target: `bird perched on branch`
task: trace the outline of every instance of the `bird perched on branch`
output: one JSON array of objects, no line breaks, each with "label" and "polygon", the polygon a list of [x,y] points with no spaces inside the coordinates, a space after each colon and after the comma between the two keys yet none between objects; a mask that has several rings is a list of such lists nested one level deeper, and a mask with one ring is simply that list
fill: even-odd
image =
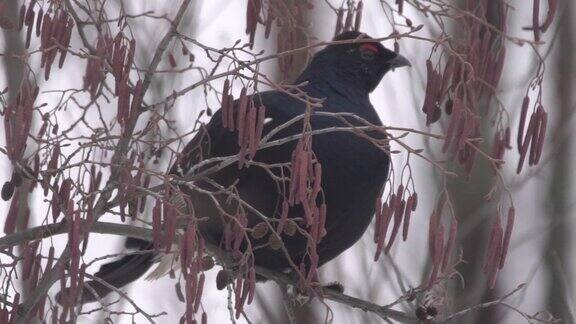
[{"label": "bird perched on branch", "polygon": [[[223,214],[233,215],[240,209],[246,228],[267,227],[278,230],[277,235],[264,228],[256,235],[254,230],[250,239],[254,264],[274,270],[285,271],[302,263],[318,267],[334,258],[351,246],[362,236],[374,215],[375,204],[388,178],[390,159],[385,133],[376,127],[383,126],[369,99],[369,93],[373,91],[387,72],[395,68],[411,65],[405,58],[358,32],[347,32],[336,37],[335,43],[318,52],[296,81],[297,90],[261,92],[239,100],[249,100],[255,108],[265,106],[265,117],[260,126],[262,135],[270,145],[261,147],[253,154],[241,151],[243,161],[217,168],[189,186],[180,186],[181,195],[191,210],[187,211],[199,219],[197,226],[205,240],[224,248],[231,227]],[[243,148],[238,125],[234,125],[238,119],[238,108],[242,103],[237,100],[225,111],[219,110],[212,117],[209,123],[189,142],[170,171],[176,179],[185,179],[198,162],[217,157],[235,157]],[[117,288],[140,278],[156,260],[152,253],[125,256],[119,260],[103,265],[95,276]],[[101,297],[111,291],[104,284],[88,282]],[[83,302],[94,301],[95,297],[84,289]],[[318,98],[317,107],[310,108],[310,98]],[[268,225],[257,225],[264,222],[262,216],[269,217]],[[203,173],[209,166],[193,170],[197,173]],[[140,248],[151,249],[151,242]],[[315,247],[311,253],[310,243],[312,239]],[[243,241],[241,249],[246,249],[247,242]]]}]

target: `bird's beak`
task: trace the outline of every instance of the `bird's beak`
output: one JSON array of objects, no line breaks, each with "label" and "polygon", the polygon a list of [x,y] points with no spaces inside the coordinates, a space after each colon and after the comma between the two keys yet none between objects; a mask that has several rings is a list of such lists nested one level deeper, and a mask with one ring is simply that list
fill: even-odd
[{"label": "bird's beak", "polygon": [[386,63],[389,64],[391,69],[393,69],[405,66],[411,67],[411,64],[406,58],[399,54],[397,54],[394,58],[387,61]]}]

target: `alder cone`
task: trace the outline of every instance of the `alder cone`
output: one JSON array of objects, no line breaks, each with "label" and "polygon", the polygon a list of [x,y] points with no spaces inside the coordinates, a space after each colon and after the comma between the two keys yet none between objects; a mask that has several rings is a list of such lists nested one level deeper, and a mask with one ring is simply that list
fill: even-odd
[{"label": "alder cone", "polygon": [[5,201],[7,201],[11,199],[13,195],[15,187],[13,183],[14,182],[8,181],[4,183],[4,184],[1,191],[1,198]]},{"label": "alder cone", "polygon": [[219,271],[217,275],[216,280],[217,289],[219,290],[223,290],[228,284],[232,282],[232,279],[228,271],[227,271],[223,269]]}]

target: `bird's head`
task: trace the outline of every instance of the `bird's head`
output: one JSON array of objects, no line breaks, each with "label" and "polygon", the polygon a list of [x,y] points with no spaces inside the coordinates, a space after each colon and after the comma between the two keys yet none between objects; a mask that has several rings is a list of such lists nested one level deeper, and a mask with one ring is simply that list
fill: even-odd
[{"label": "bird's head", "polygon": [[381,44],[377,42],[363,42],[360,40],[371,40],[372,38],[365,34],[355,31],[351,31],[340,34],[333,41],[353,40],[358,39],[358,42],[344,44],[340,43],[330,45],[315,55],[312,62],[313,65],[330,66],[339,77],[349,78],[353,82],[359,85],[369,92],[373,91],[386,73],[393,69],[405,66],[410,66],[410,62],[407,59],[393,51],[387,49]]}]

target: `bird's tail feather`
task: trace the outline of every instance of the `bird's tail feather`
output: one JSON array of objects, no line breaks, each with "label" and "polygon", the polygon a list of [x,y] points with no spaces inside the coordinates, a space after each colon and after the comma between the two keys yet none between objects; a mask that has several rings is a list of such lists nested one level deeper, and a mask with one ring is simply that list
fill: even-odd
[{"label": "bird's tail feather", "polygon": [[180,269],[180,264],[176,256],[178,254],[166,254],[159,258],[158,265],[154,268],[155,269],[146,276],[146,280],[156,280],[166,275],[172,270],[176,270]]},{"label": "bird's tail feather", "polygon": [[[140,278],[144,273],[148,271],[155,261],[155,254],[151,251],[148,253],[139,253],[126,255],[118,260],[102,265],[97,273],[93,275],[100,280],[95,280],[85,281],[80,303],[87,303],[96,301],[114,290],[100,281],[103,281],[118,289]],[[152,250],[153,246],[151,242],[133,238],[128,238],[126,242],[126,247],[134,249],[136,247],[140,251]],[[63,292],[59,292],[57,298],[60,301]]]}]

